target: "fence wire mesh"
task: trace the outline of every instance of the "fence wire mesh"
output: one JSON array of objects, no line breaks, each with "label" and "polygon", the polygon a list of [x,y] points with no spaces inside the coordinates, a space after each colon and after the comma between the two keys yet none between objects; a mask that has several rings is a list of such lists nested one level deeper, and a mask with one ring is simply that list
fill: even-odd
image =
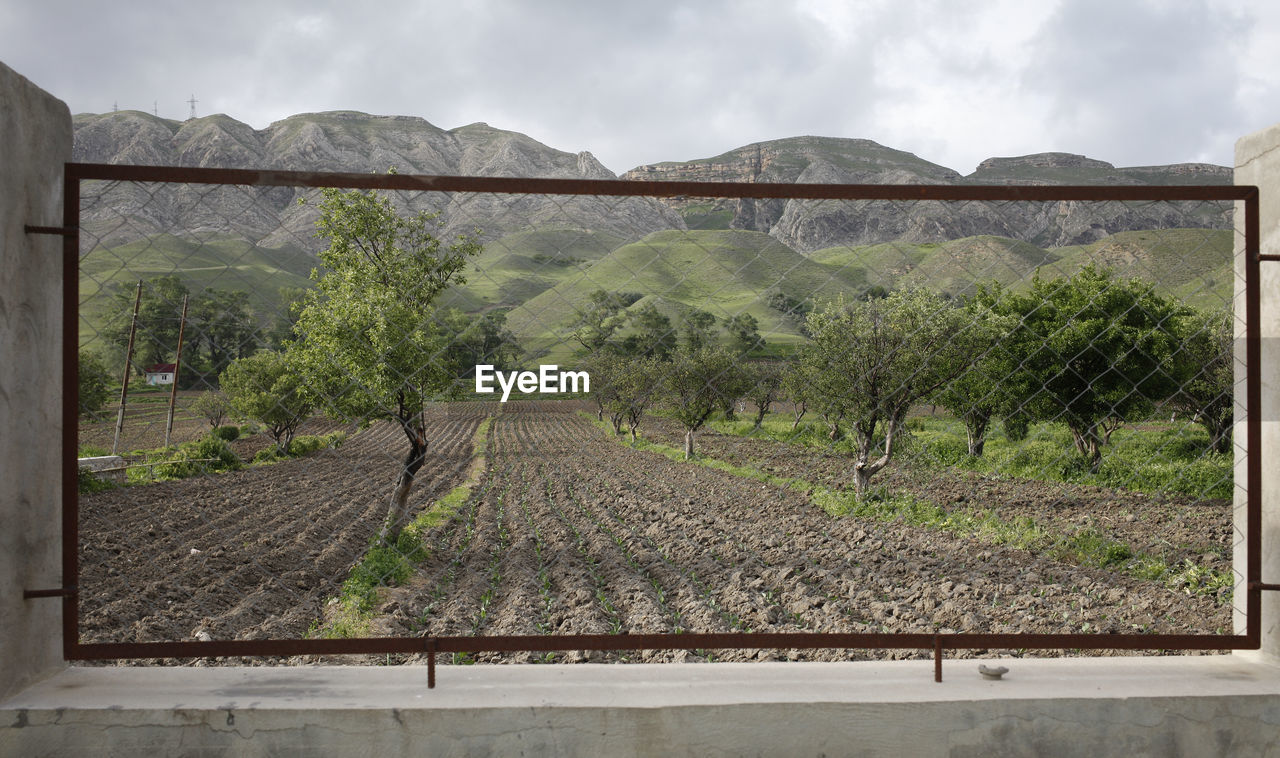
[{"label": "fence wire mesh", "polygon": [[863,197],[698,195],[574,191],[435,191],[423,177],[371,178],[382,190],[237,183],[209,174],[184,182],[97,178],[80,181],[80,458],[105,472],[81,474],[78,517],[78,658],[363,652],[410,661],[447,651],[454,661],[834,660],[929,656],[945,635],[954,655],[1031,654],[1038,649],[1236,648],[1232,562],[1237,377],[1233,210],[1224,193],[1166,199],[1064,188],[1059,199],[889,199],[868,187]]}]

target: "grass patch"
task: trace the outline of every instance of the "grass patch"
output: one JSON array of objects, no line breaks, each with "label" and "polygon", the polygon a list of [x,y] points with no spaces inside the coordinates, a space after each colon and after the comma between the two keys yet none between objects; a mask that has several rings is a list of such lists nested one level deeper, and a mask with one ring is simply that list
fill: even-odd
[{"label": "grass patch", "polygon": [[356,565],[342,585],[339,595],[326,604],[325,619],[312,622],[306,634],[307,638],[354,638],[370,636],[376,608],[385,589],[400,585],[410,577],[415,567],[431,555],[423,539],[430,530],[452,518],[470,497],[485,468],[485,449],[493,417],[486,417],[478,426],[473,439],[473,458],[464,481],[417,515],[402,531],[394,545],[380,545],[375,537],[363,559]]}]

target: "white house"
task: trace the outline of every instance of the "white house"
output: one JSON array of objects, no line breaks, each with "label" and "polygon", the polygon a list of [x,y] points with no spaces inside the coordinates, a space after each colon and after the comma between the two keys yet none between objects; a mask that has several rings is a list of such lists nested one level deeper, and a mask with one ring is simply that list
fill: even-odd
[{"label": "white house", "polygon": [[146,384],[151,385],[169,385],[173,384],[175,380],[176,364],[168,363],[170,364],[156,364],[146,369]]}]

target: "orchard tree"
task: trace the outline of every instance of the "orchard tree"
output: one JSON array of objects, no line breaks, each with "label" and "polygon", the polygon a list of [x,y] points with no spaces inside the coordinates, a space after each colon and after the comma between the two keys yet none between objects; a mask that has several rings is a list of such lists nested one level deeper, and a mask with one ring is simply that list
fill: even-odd
[{"label": "orchard tree", "polygon": [[224,393],[209,391],[205,391],[195,399],[191,406],[191,410],[198,416],[207,420],[212,428],[216,429],[222,425],[231,410],[231,405]]},{"label": "orchard tree", "polygon": [[591,376],[591,391],[590,395],[597,405],[597,420],[603,421],[606,410],[610,412],[615,434],[621,434],[622,415],[612,415],[621,387],[623,374],[629,361],[624,357],[606,350],[585,357],[579,366]]},{"label": "orchard tree", "polygon": [[805,363],[817,381],[816,390],[841,403],[848,413],[855,438],[853,485],[859,498],[866,493],[872,476],[889,464],[910,407],[928,397],[968,369],[974,358],[987,352],[993,338],[988,326],[934,293],[923,290],[899,290],[882,299],[871,299],[850,304],[838,302],[810,315],[808,325],[812,340],[806,351]]},{"label": "orchard tree", "polygon": [[964,372],[943,387],[931,400],[946,408],[966,425],[968,456],[979,457],[983,455],[988,427],[993,417],[998,415],[1008,418],[1016,414],[1016,404],[1026,393],[1025,373],[1020,370],[1020,355],[1005,338],[1014,330],[1014,319],[993,311],[1004,294],[998,283],[988,287],[980,287],[977,294],[966,300],[963,310],[975,321],[984,322],[990,329],[992,340],[988,349],[980,355],[973,356],[973,361]]},{"label": "orchard tree", "polygon": [[1209,434],[1211,449],[1219,453],[1230,453],[1232,441],[1231,429],[1234,419],[1234,372],[1233,339],[1230,313],[1209,313],[1187,309],[1176,318],[1174,329],[1179,341],[1172,358],[1180,387],[1170,401],[1171,408],[1199,422]]},{"label": "orchard tree", "polygon": [[793,405],[794,411],[793,431],[798,428],[803,417],[811,409],[822,418],[830,442],[837,442],[844,437],[843,425],[850,411],[842,378],[829,370],[829,357],[810,341],[792,357],[782,381],[783,392]]},{"label": "orchard tree", "polygon": [[[632,442],[637,442],[638,433],[644,414],[651,404],[660,396],[668,364],[652,356],[647,356],[624,360],[619,373],[613,379],[616,390],[610,406],[611,416],[621,419],[627,423]],[[615,431],[620,431],[620,423],[615,422]]]},{"label": "orchard tree", "polygon": [[576,326],[572,336],[590,354],[597,353],[607,345],[612,337],[628,320],[626,308],[640,298],[631,298],[629,293],[611,292],[601,289],[592,292],[583,308],[578,310]]},{"label": "orchard tree", "polygon": [[759,430],[773,403],[781,395],[784,372],[783,364],[775,362],[763,362],[749,365],[746,370],[748,376],[746,397],[756,405],[756,414],[753,425],[753,430]]},{"label": "orchard tree", "polygon": [[722,402],[723,388],[737,382],[741,370],[735,356],[724,348],[706,346],[695,349],[683,346],[673,354],[671,362],[662,366],[666,376],[663,404],[686,430],[684,452],[686,460],[694,456],[694,435]]},{"label": "orchard tree", "polygon": [[289,350],[296,355],[299,369],[327,411],[343,420],[389,419],[399,426],[410,444],[396,479],[380,538],[393,545],[407,521],[409,494],[427,453],[425,403],[449,389],[460,369],[448,348],[451,336],[438,323],[432,301],[449,286],[464,281],[460,271],[482,247],[473,237],[460,236],[447,245],[437,237],[441,226],[433,214],[422,212],[406,216],[398,214],[387,198],[374,192],[323,189],[320,194],[317,234],[329,242],[319,256],[323,266],[312,273],[316,286],[305,294],[295,328],[298,338]]},{"label": "orchard tree", "polygon": [[280,453],[288,455],[295,432],[310,415],[314,407],[313,398],[297,368],[286,354],[269,351],[261,351],[251,356],[231,362],[219,377],[219,384],[228,401],[238,412],[263,424],[272,436]]},{"label": "orchard tree", "polygon": [[1152,412],[1155,402],[1171,397],[1179,390],[1178,372],[1170,362],[1179,342],[1174,329],[1179,306],[1155,292],[1153,284],[1139,279],[1115,279],[1109,269],[1088,265],[1074,275],[1046,281],[1036,274],[1029,291],[1009,296],[1000,307],[1020,322],[1005,344],[1020,354],[1020,366],[1029,378],[1030,395],[1018,402],[1033,419],[1066,423],[1077,451],[1086,458],[1091,471],[1099,470],[1102,450],[1115,430],[1126,421]]}]

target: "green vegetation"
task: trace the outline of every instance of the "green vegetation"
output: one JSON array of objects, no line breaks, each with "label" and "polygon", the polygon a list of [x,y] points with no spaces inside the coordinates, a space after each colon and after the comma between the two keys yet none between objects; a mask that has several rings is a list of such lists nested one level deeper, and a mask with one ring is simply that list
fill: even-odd
[{"label": "green vegetation", "polygon": [[967,455],[964,425],[948,417],[922,416],[911,419],[908,426],[913,439],[912,461],[926,466],[951,466],[987,475],[1101,486],[1158,494],[1180,494],[1196,497],[1231,498],[1234,487],[1231,455],[1214,452],[1208,434],[1188,420],[1171,423],[1143,423],[1139,428],[1120,428],[1112,437],[1108,453],[1096,471],[1091,471],[1087,460],[1074,451],[1071,433],[1064,423],[1050,422],[1033,424],[1025,441],[1014,441],[1001,431],[991,432],[983,456]]},{"label": "green vegetation", "polygon": [[288,456],[296,429],[309,417],[316,402],[291,356],[281,353],[264,351],[234,362],[221,374],[220,383],[230,405],[240,413],[265,425],[275,440],[280,454]]},{"label": "green vegetation", "polygon": [[450,390],[461,371],[449,349],[450,337],[431,315],[435,312],[434,300],[452,284],[463,282],[462,271],[481,246],[469,237],[461,236],[447,246],[436,237],[440,226],[433,215],[421,212],[406,218],[398,214],[388,199],[373,192],[326,190],[320,192],[317,234],[329,242],[320,255],[324,268],[313,273],[317,286],[307,292],[295,328],[299,339],[289,347],[289,364],[330,415],[347,420],[389,419],[399,425],[410,445],[396,482],[381,537],[388,544],[395,544],[403,527],[415,475],[424,463],[427,446],[424,410],[428,401]]},{"label": "green vegetation", "polygon": [[[158,235],[112,247],[92,249],[80,260],[81,346],[101,350],[106,346],[118,344],[114,336],[128,331],[136,282],[170,276],[184,291],[200,295],[210,291],[242,293],[254,324],[265,329],[282,315],[278,294],[281,288],[309,288],[308,275],[316,260],[298,247],[264,248],[233,237],[217,236],[196,240],[169,235]],[[181,306],[181,293],[163,300],[169,305],[167,317],[176,335],[177,316]],[[164,355],[171,355],[176,342],[165,342]],[[120,359],[108,363],[123,366],[123,349]],[[114,297],[115,293],[124,293],[123,298]]]},{"label": "green vegetation", "polygon": [[705,311],[720,320],[747,313],[757,321],[759,334],[771,344],[795,346],[801,339],[797,322],[771,307],[760,296],[766,292],[783,292],[793,297],[811,297],[824,300],[843,294],[853,297],[861,291],[862,282],[850,282],[841,272],[813,261],[763,233],[738,230],[658,231],[639,241],[617,248],[583,272],[515,308],[508,317],[511,328],[528,353],[546,355],[548,362],[567,362],[574,346],[564,342],[563,335],[573,332],[594,293],[614,282],[616,290],[644,293],[644,299],[628,306],[635,310],[651,303],[679,327],[693,310]]},{"label": "green vegetation", "polygon": [[872,476],[889,464],[894,452],[894,443],[911,408],[944,388],[965,372],[974,357],[989,352],[998,335],[987,321],[948,305],[938,295],[922,290],[901,290],[884,299],[871,299],[847,305],[841,301],[809,316],[807,324],[813,340],[801,350],[797,364],[805,377],[807,398],[830,405],[830,412],[847,419],[854,440],[853,487],[858,494],[866,492]]},{"label": "green vegetation", "polygon": [[110,397],[111,378],[103,362],[95,354],[80,350],[78,357],[78,391],[80,414],[95,418]]}]

